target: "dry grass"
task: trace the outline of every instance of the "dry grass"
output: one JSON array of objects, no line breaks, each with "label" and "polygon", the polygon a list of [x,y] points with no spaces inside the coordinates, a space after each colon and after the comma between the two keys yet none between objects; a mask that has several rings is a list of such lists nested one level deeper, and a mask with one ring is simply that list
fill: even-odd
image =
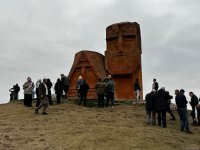
[{"label": "dry grass", "polygon": [[48,111],[49,115],[38,115],[34,114],[34,108],[25,108],[20,101],[2,105],[0,105],[0,150],[57,150],[71,150],[75,149],[104,150],[200,150],[200,127],[191,127],[191,129],[194,133],[192,135],[180,132],[178,116],[176,121],[169,121],[169,115],[167,121],[168,125],[166,129],[161,128],[157,126],[147,126],[145,123],[145,114],[144,105],[137,105],[123,104],[117,105],[114,109],[108,108],[104,109],[98,109],[95,107],[86,107],[88,108],[78,106],[72,101],[59,105],[49,106]]}]

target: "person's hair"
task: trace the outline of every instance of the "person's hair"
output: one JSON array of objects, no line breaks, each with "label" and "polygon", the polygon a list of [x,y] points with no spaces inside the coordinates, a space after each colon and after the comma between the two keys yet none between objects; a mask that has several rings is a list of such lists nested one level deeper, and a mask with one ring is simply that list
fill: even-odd
[{"label": "person's hair", "polygon": [[193,95],[193,92],[190,92],[188,93]]},{"label": "person's hair", "polygon": [[138,81],[138,78],[136,78],[136,81]]},{"label": "person's hair", "polygon": [[175,94],[178,94],[180,92],[177,88],[175,91]]},{"label": "person's hair", "polygon": [[154,81],[156,81],[155,77],[153,80]]}]

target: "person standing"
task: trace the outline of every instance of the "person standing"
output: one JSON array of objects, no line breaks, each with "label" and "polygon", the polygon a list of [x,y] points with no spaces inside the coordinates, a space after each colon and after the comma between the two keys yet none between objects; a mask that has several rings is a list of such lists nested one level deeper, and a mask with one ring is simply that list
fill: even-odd
[{"label": "person standing", "polygon": [[199,103],[198,100],[197,96],[192,92],[189,92],[189,96],[191,97],[190,106],[191,104],[192,110],[191,114],[193,121],[193,125],[195,125],[199,124],[200,126],[200,118],[198,116],[198,111],[199,111],[196,107],[198,104]]},{"label": "person standing", "polygon": [[157,95],[155,101],[155,110],[158,114],[158,126],[163,126],[161,127],[166,128],[166,119],[167,103],[167,95],[165,91],[165,90],[164,86],[163,88],[159,89],[157,93]]},{"label": "person standing", "polygon": [[23,84],[24,94],[24,105],[28,107],[32,107],[32,92],[34,89],[34,84],[31,79],[32,78],[28,77],[26,82]]},{"label": "person standing", "polygon": [[137,78],[134,84],[134,89],[136,96],[136,103],[139,103],[140,99],[140,93],[141,89]]},{"label": "person standing", "polygon": [[20,88],[18,84],[17,83],[14,87],[14,100],[18,100],[18,94],[20,90]]},{"label": "person standing", "polygon": [[63,85],[60,79],[61,78],[58,78],[56,83],[54,87],[55,93],[56,94],[57,104],[60,104],[61,103],[60,99],[63,93]]},{"label": "person standing", "polygon": [[187,104],[188,103],[186,98],[184,94],[185,91],[182,88],[179,93],[179,90],[175,90],[175,101],[177,106],[177,110],[180,118],[180,123],[181,131],[185,131],[184,130],[188,133],[193,133],[189,130],[188,119]]},{"label": "person standing", "polygon": [[158,83],[155,78],[153,80],[152,89],[155,89],[157,93],[159,87]]},{"label": "person standing", "polygon": [[39,95],[41,102],[39,106],[35,108],[35,113],[38,114],[39,109],[43,107],[43,110],[42,115],[48,115],[48,113],[46,112],[48,105],[48,89],[46,83],[47,83],[47,79],[45,77],[43,80],[43,84],[42,82],[39,86]]},{"label": "person standing", "polygon": [[11,102],[14,98],[14,89],[15,85],[13,85],[13,87],[9,89],[10,95],[10,100]]},{"label": "person standing", "polygon": [[80,95],[79,106],[80,106],[82,101],[84,101],[84,106],[86,106],[87,100],[87,94],[89,89],[89,85],[87,84],[86,80],[83,80],[83,82],[80,86]]},{"label": "person standing", "polygon": [[70,85],[70,82],[69,77],[68,77],[63,74],[61,74],[61,80],[64,92],[65,93],[64,98],[67,99],[68,97],[68,93]]},{"label": "person standing", "polygon": [[171,104],[171,99],[174,97],[170,95],[168,91],[166,91],[167,99],[167,111],[171,116],[170,120],[175,120],[175,117],[171,110],[170,106]]},{"label": "person standing", "polygon": [[98,108],[102,107],[103,109],[104,107],[104,100],[105,86],[104,82],[102,82],[102,79],[99,79],[95,86],[96,92],[98,99]]},{"label": "person standing", "polygon": [[39,106],[41,101],[40,102],[39,91],[39,86],[42,82],[41,78],[40,80],[39,78],[38,81],[36,83],[36,107],[38,107]]},{"label": "person standing", "polygon": [[107,97],[106,102],[106,107],[110,106],[109,105],[110,100],[111,102],[111,107],[114,108],[114,96],[115,84],[112,78],[111,79],[111,75],[108,79],[109,79],[106,87],[106,91],[107,95],[106,93]]},{"label": "person standing", "polygon": [[53,105],[51,91],[51,87],[53,86],[51,80],[49,79],[47,79],[46,86],[47,84],[48,92],[48,100],[50,105]]},{"label": "person standing", "polygon": [[76,87],[78,95],[78,98],[80,98],[80,87],[83,83],[83,81],[82,76],[79,76],[78,79]]},{"label": "person standing", "polygon": [[147,118],[146,123],[149,124],[155,125],[156,123],[155,108],[156,91],[155,89],[154,89],[152,89],[152,91],[150,93],[146,94],[145,98],[146,104],[146,112]]}]

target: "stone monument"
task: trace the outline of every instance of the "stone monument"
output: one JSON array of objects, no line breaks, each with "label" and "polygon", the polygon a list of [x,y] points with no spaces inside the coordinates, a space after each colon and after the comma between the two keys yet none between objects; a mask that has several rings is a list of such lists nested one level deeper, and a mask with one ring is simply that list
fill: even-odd
[{"label": "stone monument", "polygon": [[[93,99],[97,98],[95,91],[95,85],[99,77],[100,78],[105,78],[109,73],[112,77],[115,83],[115,100],[129,100],[135,98],[134,89],[134,83],[136,79],[138,79],[142,92],[142,73],[141,56],[142,52],[141,48],[141,44],[140,27],[138,23],[134,22],[121,22],[123,23],[118,23],[110,25],[106,29],[106,42],[107,46],[106,47],[105,56],[99,53],[91,51],[85,50],[76,53],[72,67],[69,74],[70,82],[71,80],[69,91],[69,97],[77,97],[76,84],[77,80],[80,75],[87,81],[90,87],[88,94],[88,98]],[[143,95],[141,91],[141,100]]]}]

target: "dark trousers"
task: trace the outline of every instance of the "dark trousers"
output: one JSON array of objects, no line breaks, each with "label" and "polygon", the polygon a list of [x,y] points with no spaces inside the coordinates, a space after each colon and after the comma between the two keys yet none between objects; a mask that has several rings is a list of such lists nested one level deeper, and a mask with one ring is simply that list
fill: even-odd
[{"label": "dark trousers", "polygon": [[106,107],[110,106],[109,105],[110,100],[111,102],[111,106],[114,106],[114,92],[109,92],[106,97]]},{"label": "dark trousers", "polygon": [[28,107],[32,107],[32,94],[24,94],[24,105]]},{"label": "dark trousers", "polygon": [[161,126],[161,124],[164,129],[166,126],[166,112],[164,109],[163,111],[159,111],[158,114],[158,125]]},{"label": "dark trousers", "polygon": [[14,92],[14,100],[18,100],[18,92]]},{"label": "dark trousers", "polygon": [[86,106],[87,100],[87,93],[80,93],[80,95],[79,106],[80,106],[82,101],[84,101],[84,106]]},{"label": "dark trousers", "polygon": [[60,99],[62,94],[56,94],[57,102],[57,104],[60,104],[61,103]]},{"label": "dark trousers", "polygon": [[64,88],[65,95],[64,98],[67,99],[68,97],[68,95],[69,85],[65,85]]},{"label": "dark trousers", "polygon": [[98,107],[104,107],[104,94],[99,94],[97,95],[98,97]]},{"label": "dark trousers", "polygon": [[175,117],[170,108],[170,104],[169,103],[167,110],[167,112],[171,115],[171,119],[175,119]]},{"label": "dark trousers", "polygon": [[50,105],[53,105],[51,93],[51,90],[48,90],[48,101]]},{"label": "dark trousers", "polygon": [[14,100],[13,99],[14,93],[12,91],[10,94],[10,101]]}]

